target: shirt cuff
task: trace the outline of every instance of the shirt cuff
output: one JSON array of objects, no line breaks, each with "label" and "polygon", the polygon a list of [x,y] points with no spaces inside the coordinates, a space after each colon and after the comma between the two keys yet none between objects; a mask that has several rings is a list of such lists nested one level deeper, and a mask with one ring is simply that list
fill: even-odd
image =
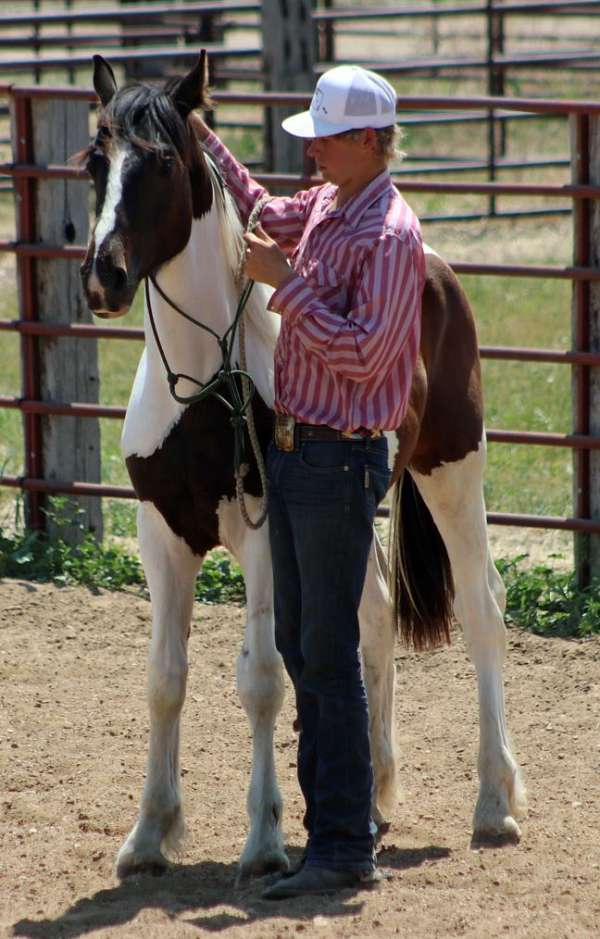
[{"label": "shirt cuff", "polygon": [[304,293],[305,289],[308,285],[304,279],[291,269],[289,274],[285,279],[274,291],[268,305],[268,309],[281,315],[286,314],[287,319],[291,313],[295,318],[301,311],[294,302],[298,297],[298,295]]}]

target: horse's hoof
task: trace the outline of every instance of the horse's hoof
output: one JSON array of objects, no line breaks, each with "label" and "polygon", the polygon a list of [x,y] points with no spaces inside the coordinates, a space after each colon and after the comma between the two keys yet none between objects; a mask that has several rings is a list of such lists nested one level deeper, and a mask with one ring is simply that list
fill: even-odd
[{"label": "horse's hoof", "polygon": [[169,867],[169,863],[165,857],[161,854],[150,857],[138,856],[133,852],[117,858],[116,873],[117,877],[121,880],[138,875],[150,875],[155,877],[164,874]]},{"label": "horse's hoof", "polygon": [[506,816],[499,824],[494,826],[488,825],[476,828],[473,833],[471,844],[471,848],[488,847],[501,847],[501,846],[518,844],[521,839],[521,831],[518,825],[512,816]]},{"label": "horse's hoof", "polygon": [[268,854],[252,859],[240,861],[235,883],[236,887],[243,886],[253,879],[276,873],[286,873],[289,869],[289,862],[287,857],[284,852],[275,851]]}]

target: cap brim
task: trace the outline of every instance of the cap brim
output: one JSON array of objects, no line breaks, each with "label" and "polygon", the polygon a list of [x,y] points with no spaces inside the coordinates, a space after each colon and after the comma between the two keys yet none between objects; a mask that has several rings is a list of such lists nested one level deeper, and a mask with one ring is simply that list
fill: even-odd
[{"label": "cap brim", "polygon": [[282,121],[281,125],[284,130],[294,136],[304,138],[313,138],[330,136],[351,129],[347,123],[337,125],[317,119],[308,110],[286,118]]}]

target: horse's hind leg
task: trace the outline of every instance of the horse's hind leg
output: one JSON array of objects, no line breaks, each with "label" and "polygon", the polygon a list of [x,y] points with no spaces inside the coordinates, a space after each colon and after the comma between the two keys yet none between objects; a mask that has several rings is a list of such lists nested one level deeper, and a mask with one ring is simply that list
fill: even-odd
[{"label": "horse's hind leg", "polygon": [[137,822],[121,848],[117,858],[117,875],[122,878],[140,871],[160,872],[168,865],[163,850],[175,852],[185,833],[180,788],[179,751],[179,719],[185,696],[187,673],[187,646],[193,601],[195,578],[201,563],[180,538],[175,536],[152,503],[142,502],[138,511],[138,535],[141,554],[152,600],[153,625],[149,660],[148,693],[150,716],[150,733],[147,773]]},{"label": "horse's hind leg", "polygon": [[[237,558],[244,572],[246,591],[246,619],[244,640],[237,664],[237,683],[240,699],[248,717],[252,733],[252,769],[247,801],[250,829],[239,863],[238,882],[276,870],[287,870],[289,866],[284,846],[281,822],[282,814],[282,800],[275,773],[273,742],[276,717],[282,706],[284,694],[283,668],[281,658],[275,647],[274,630],[272,572],[268,528],[266,523],[257,531],[245,526],[236,504],[231,503],[220,510],[220,528],[222,540]],[[247,498],[251,516],[259,514],[256,500]]]},{"label": "horse's hind leg", "polygon": [[395,666],[394,662],[395,630],[387,585],[387,568],[385,554],[375,532],[369,559],[366,577],[359,611],[363,675],[368,699],[370,743],[374,777],[372,816],[381,834],[388,828],[389,815],[395,804],[397,796],[396,763],[394,732],[394,710]]},{"label": "horse's hind leg", "polygon": [[477,672],[480,716],[479,793],[473,824],[475,841],[494,839],[517,841],[521,835],[516,819],[523,814],[526,806],[525,792],[517,765],[511,750],[505,719],[502,673],[506,643],[503,616],[505,601],[504,587],[491,559],[488,543],[482,482],[485,463],[485,447],[482,442],[478,451],[468,454],[463,460],[436,468],[428,476],[411,472],[441,534],[449,555],[456,590],[455,613],[463,627],[466,645]]}]

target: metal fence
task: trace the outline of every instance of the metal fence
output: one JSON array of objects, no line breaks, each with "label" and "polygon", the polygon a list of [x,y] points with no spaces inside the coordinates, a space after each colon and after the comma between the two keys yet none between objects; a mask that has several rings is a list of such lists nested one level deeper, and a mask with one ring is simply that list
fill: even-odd
[{"label": "metal fence", "polygon": [[[590,518],[590,451],[600,449],[600,438],[590,435],[589,369],[600,364],[600,355],[591,351],[589,329],[590,283],[600,281],[600,269],[592,266],[590,240],[590,204],[600,197],[600,187],[590,185],[589,122],[600,115],[600,103],[516,99],[415,97],[398,99],[399,112],[442,110],[462,112],[494,108],[567,117],[574,123],[574,183],[567,185],[547,185],[524,183],[418,181],[401,179],[403,192],[478,193],[493,196],[553,196],[573,203],[575,224],[574,265],[565,267],[451,262],[456,274],[566,279],[574,284],[574,349],[562,351],[542,349],[482,347],[481,357],[506,360],[562,363],[574,369],[575,420],[572,434],[530,432],[493,428],[488,431],[488,441],[516,444],[567,447],[576,452],[577,496],[572,518],[489,512],[490,523],[600,533],[600,521]],[[125,487],[98,485],[82,480],[51,481],[44,479],[41,464],[41,415],[63,415],[123,419],[125,408],[39,399],[35,348],[41,337],[117,338],[138,341],[144,338],[141,329],[80,324],[67,325],[37,322],[32,279],[37,258],[84,258],[84,246],[39,243],[36,239],[34,219],[36,180],[52,178],[86,179],[83,171],[66,165],[37,166],[32,162],[32,101],[44,97],[93,101],[94,95],[86,89],[6,86],[0,86],[0,95],[12,100],[16,162],[0,166],[0,173],[14,180],[21,241],[0,241],[0,251],[16,254],[20,294],[19,320],[0,321],[0,331],[15,331],[21,336],[22,364],[22,396],[0,396],[0,407],[20,410],[24,420],[24,476],[0,476],[0,485],[25,491],[33,523],[41,524],[40,493],[133,497],[133,491]],[[310,96],[300,94],[221,92],[215,96],[218,104],[252,104],[262,107],[280,105],[307,106]],[[319,180],[288,174],[256,174],[267,187],[294,189],[315,184]]]},{"label": "metal fence", "polygon": [[[210,49],[214,84],[225,88],[228,81],[239,79],[264,85],[266,77],[259,34],[252,42],[232,45],[226,41],[227,29],[244,27],[260,33],[261,0],[172,0],[168,4],[150,0],[98,6],[66,0],[64,9],[45,9],[41,1],[34,13],[17,12],[0,16],[0,46],[14,43],[8,55],[0,53],[0,74],[34,72],[38,81],[62,66],[74,81],[75,69],[89,65],[90,43],[135,76],[138,69],[185,67],[204,45]],[[338,6],[334,0],[321,0],[312,15],[319,52],[318,73],[339,60],[337,38],[350,28],[358,25],[357,40],[375,30],[386,35],[397,23],[412,29],[419,21],[429,25],[431,53],[399,57],[386,61],[365,57],[361,63],[398,79],[481,76],[482,91],[491,96],[504,96],[508,76],[535,71],[543,77],[569,69],[595,75],[600,61],[600,50],[593,47],[593,36],[586,36],[583,48],[565,48],[558,35],[552,39],[560,48],[522,52],[508,52],[507,23],[514,17],[534,18],[547,15],[584,18],[585,25],[600,14],[600,0],[441,0],[392,6]],[[531,116],[507,111],[483,110],[469,114],[467,122],[485,125],[486,157],[466,160],[449,155],[444,159],[420,156],[413,147],[411,161],[427,161],[427,171],[460,173],[484,170],[489,180],[496,180],[503,170],[540,165],[540,160],[530,161],[507,156],[508,125]],[[457,30],[466,32],[463,24],[475,22],[481,50],[477,55],[441,55],[441,22],[457,23]],[[465,115],[412,114],[409,122],[412,127],[461,121]],[[568,154],[544,158],[543,166],[560,166],[568,163]],[[496,215],[496,205],[492,195],[485,212],[473,217]],[[92,37],[76,30],[95,24],[101,32]],[[422,173],[421,168],[406,167],[404,173]],[[66,52],[56,52],[62,40]]]}]

